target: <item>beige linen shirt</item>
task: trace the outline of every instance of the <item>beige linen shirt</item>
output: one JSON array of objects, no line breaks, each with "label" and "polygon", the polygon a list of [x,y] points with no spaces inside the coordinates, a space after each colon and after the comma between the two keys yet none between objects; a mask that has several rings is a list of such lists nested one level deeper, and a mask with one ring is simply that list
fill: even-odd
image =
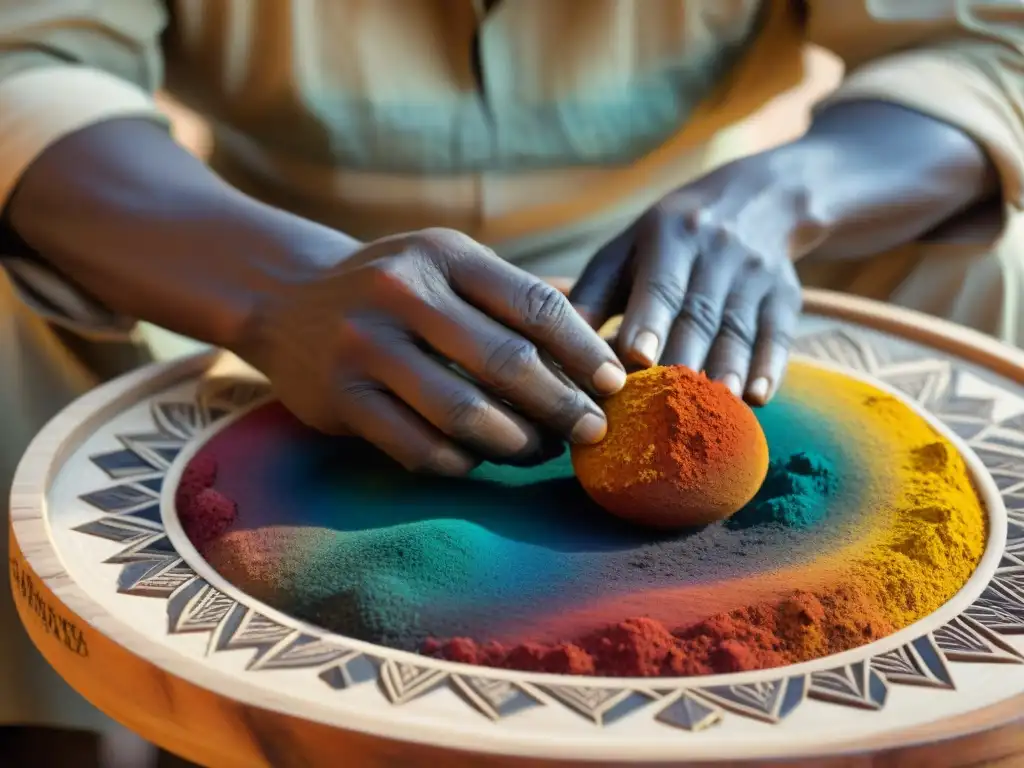
[{"label": "beige linen shirt", "polygon": [[[100,121],[139,116],[162,121],[152,96],[162,86],[210,121],[215,139],[211,165],[230,181],[256,196],[364,239],[427,225],[458,227],[523,267],[545,275],[575,275],[597,247],[665,193],[744,150],[736,126],[772,98],[801,81],[803,44],[817,43],[843,58],[848,75],[829,101],[868,98],[898,102],[961,127],[985,147],[999,169],[1006,209],[1001,222],[851,264],[802,264],[805,280],[905,303],[994,333],[1011,342],[1023,340],[1020,229],[1024,170],[1024,1],[1011,0],[505,0],[490,10],[468,0],[0,0],[0,214],[29,164],[60,138]],[[10,280],[0,277],[0,480],[5,487],[28,439],[57,408],[94,383],[139,361],[119,322],[38,264],[2,259]],[[29,649],[0,581],[0,723],[39,721],[83,726],[95,722]],[[79,332],[105,330],[107,341],[70,334],[54,322]]]},{"label": "beige linen shirt", "polygon": [[267,200],[364,238],[413,227],[447,225],[464,230],[525,267],[547,273],[579,271],[585,251],[659,196],[739,150],[729,143],[729,128],[801,79],[803,42],[817,43],[842,57],[850,74],[832,100],[868,97],[896,101],[955,124],[981,141],[1000,167],[1007,202],[1021,205],[1024,152],[1024,2],[1006,0],[505,0],[489,12],[469,0],[7,0],[0,5],[0,208],[31,160],[64,135],[98,121],[133,115],[159,116],[151,95],[162,85],[212,121],[215,141],[212,165],[239,186]]}]

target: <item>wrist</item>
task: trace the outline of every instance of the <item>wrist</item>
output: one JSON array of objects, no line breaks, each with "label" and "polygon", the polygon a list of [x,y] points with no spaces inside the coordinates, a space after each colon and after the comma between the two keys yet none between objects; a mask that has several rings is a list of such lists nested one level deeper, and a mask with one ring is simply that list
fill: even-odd
[{"label": "wrist", "polygon": [[914,240],[965,209],[998,197],[991,164],[977,144],[959,129],[905,107],[881,101],[839,102],[820,111],[805,136],[780,149],[780,154],[807,169],[815,207],[829,223],[829,237],[816,252],[816,257],[851,258],[877,254]]},{"label": "wrist", "polygon": [[829,236],[841,221],[842,207],[832,192],[834,179],[835,150],[820,142],[805,142],[798,141],[785,144],[756,156],[762,167],[771,194],[776,200],[775,207],[785,227],[791,259],[796,260],[804,256]]},{"label": "wrist", "polygon": [[236,352],[244,346],[257,316],[262,316],[266,306],[274,304],[295,285],[310,282],[325,271],[333,269],[361,247],[361,243],[343,233],[248,199],[251,208],[244,214],[244,232],[234,242],[237,261],[223,282],[230,294],[223,303],[219,304],[209,318],[210,343]]}]

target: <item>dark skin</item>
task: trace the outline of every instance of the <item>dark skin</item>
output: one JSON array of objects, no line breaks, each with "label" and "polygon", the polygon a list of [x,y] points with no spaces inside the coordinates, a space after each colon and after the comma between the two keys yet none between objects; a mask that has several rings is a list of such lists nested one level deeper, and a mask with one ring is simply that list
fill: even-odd
[{"label": "dark skin", "polygon": [[[489,249],[454,231],[434,230],[401,234],[368,244],[258,202],[227,186],[155,125],[134,119],[91,126],[49,148],[28,170],[8,208],[8,224],[29,249],[111,309],[234,351],[265,373],[286,406],[314,429],[363,436],[411,470],[460,476],[484,459],[522,463],[542,455],[548,434],[580,442],[600,441],[607,425],[596,401],[622,386],[624,367],[592,328],[622,309],[626,314],[618,346],[624,360],[705,366],[756,403],[767,401],[778,386],[799,310],[799,287],[791,262],[813,251],[843,259],[884,250],[927,232],[961,210],[997,198],[995,177],[981,148],[957,129],[892,104],[867,102],[836,106],[819,116],[808,136],[783,148],[735,162],[677,191],[596,256],[578,284],[570,301],[542,281],[501,261]],[[875,225],[869,234],[856,225],[868,213]],[[653,333],[658,343],[645,346],[643,332]]]},{"label": "dark skin", "polygon": [[851,259],[876,254],[918,238],[967,208],[987,202],[997,205],[997,178],[983,150],[968,135],[909,109],[881,102],[857,102],[837,105],[819,115],[804,138],[774,150],[735,161],[668,196],[593,259],[571,292],[572,299],[582,314],[598,327],[611,317],[624,312],[616,346],[622,359],[632,364],[675,363],[706,370],[755,405],[768,402],[781,381],[801,306],[799,281],[793,263],[803,258]]}]

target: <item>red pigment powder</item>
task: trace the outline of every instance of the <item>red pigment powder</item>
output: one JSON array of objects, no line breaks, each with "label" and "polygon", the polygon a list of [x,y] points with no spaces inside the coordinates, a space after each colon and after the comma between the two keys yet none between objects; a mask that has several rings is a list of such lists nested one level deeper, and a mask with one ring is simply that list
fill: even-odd
[{"label": "red pigment powder", "polygon": [[217,462],[211,457],[198,456],[191,461],[182,474],[175,496],[178,516],[185,533],[196,548],[201,552],[230,527],[237,517],[237,504],[223,494],[212,488],[217,476]]},{"label": "red pigment powder", "polygon": [[765,669],[805,661],[856,647],[891,633],[894,628],[885,616],[853,588],[843,587],[824,593],[795,592],[781,602],[762,603],[710,618],[672,633],[663,623],[647,618],[629,619],[585,635],[573,641],[547,645],[527,643],[507,647],[494,641],[481,644],[464,637],[446,641],[428,640],[423,646],[423,654],[467,664],[558,674],[614,676],[693,676]]}]

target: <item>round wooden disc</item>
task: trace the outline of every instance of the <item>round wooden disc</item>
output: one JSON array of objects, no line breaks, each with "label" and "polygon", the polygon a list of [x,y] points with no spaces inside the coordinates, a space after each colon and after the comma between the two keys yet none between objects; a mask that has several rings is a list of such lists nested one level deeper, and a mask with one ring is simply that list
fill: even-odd
[{"label": "round wooden disc", "polygon": [[169,499],[185,461],[221,423],[267,394],[264,382],[229,356],[212,353],[144,369],[95,390],[59,414],[32,443],[16,475],[12,500],[10,565],[17,608],[34,643],[63,677],[97,706],[146,738],[201,764],[220,766],[395,765],[755,765],[779,759],[819,766],[1024,764],[1024,521],[1024,354],[977,334],[921,315],[835,294],[809,291],[796,352],[878,382],[917,408],[962,449],[993,522],[984,559],[967,586],[936,613],[878,642],[836,656],[779,669],[686,679],[578,678],[469,667],[383,648],[325,632],[261,604],[218,577],[183,538]]}]

